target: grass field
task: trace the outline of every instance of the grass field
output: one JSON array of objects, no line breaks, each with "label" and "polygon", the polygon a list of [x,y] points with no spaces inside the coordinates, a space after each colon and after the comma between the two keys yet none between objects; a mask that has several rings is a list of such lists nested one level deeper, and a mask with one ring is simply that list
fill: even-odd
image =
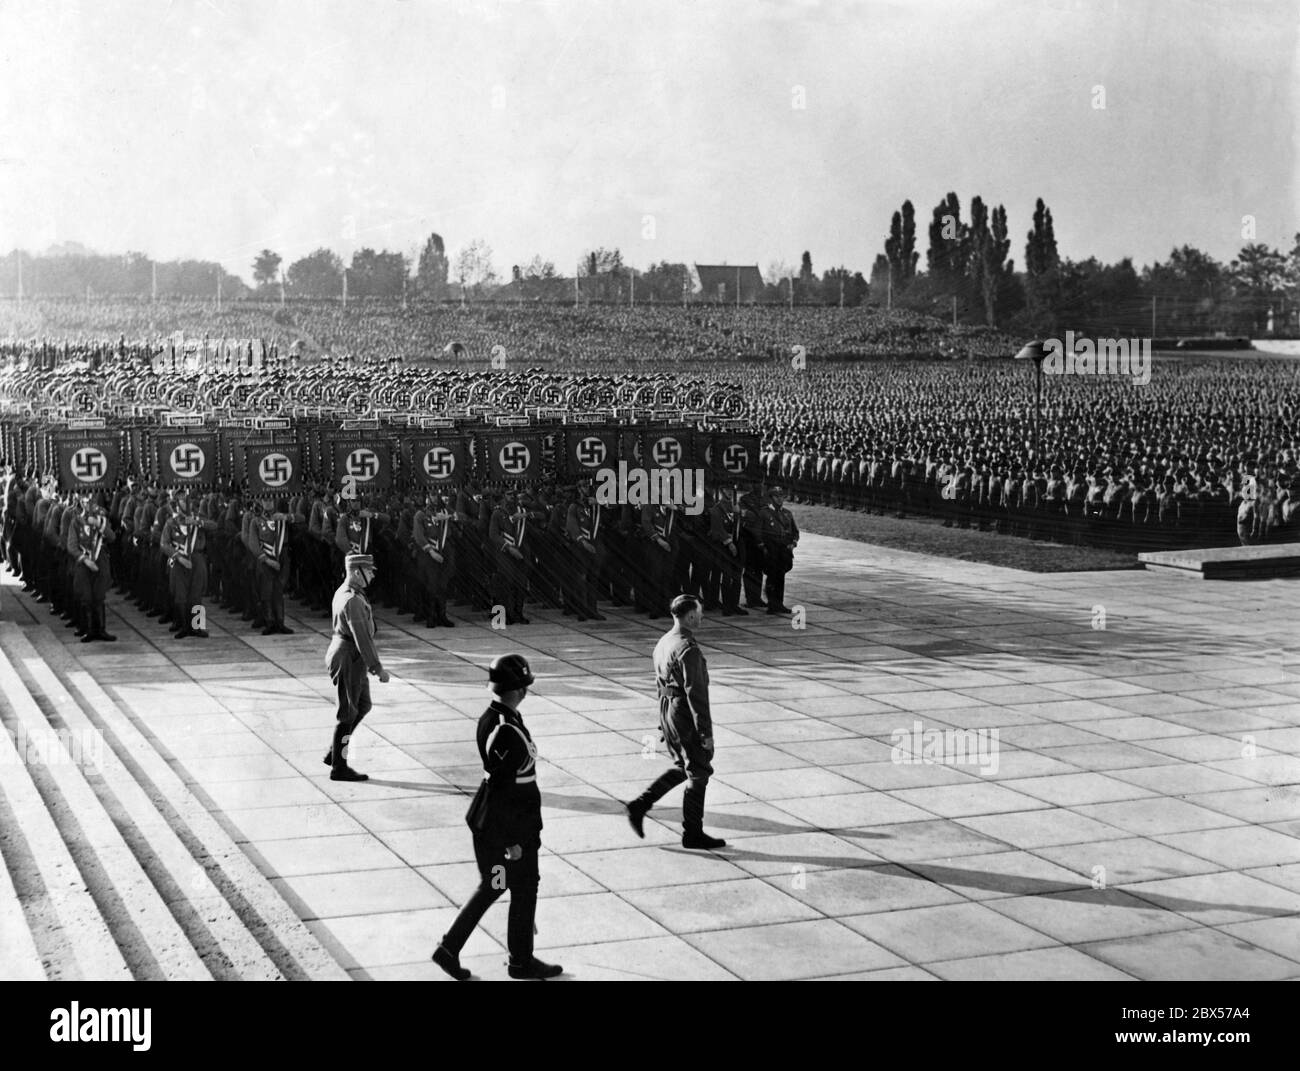
[{"label": "grass field", "polygon": [[896,519],[814,505],[788,504],[789,508],[802,531],[935,556],[977,562],[1039,573],[1138,568],[1136,555],[1095,548],[1067,546],[984,532],[943,527],[941,520],[926,518]]}]

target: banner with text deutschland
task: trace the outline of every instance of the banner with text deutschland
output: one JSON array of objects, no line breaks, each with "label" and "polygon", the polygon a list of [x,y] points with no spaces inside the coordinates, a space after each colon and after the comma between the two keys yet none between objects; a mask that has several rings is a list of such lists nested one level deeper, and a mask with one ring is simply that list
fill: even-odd
[{"label": "banner with text deutschland", "polygon": [[508,430],[499,432],[486,431],[479,433],[481,447],[484,455],[486,476],[489,481],[518,480],[535,480],[542,476],[542,435],[536,431]]},{"label": "banner with text deutschland", "polygon": [[64,491],[85,491],[113,487],[117,480],[120,457],[120,439],[116,433],[98,434],[71,433],[55,437],[59,465],[58,470],[59,488]]},{"label": "banner with text deutschland", "polygon": [[158,484],[163,487],[172,487],[215,483],[217,479],[218,441],[215,433],[199,431],[155,432],[153,437],[155,468]]},{"label": "banner with text deutschland", "polygon": [[753,433],[735,432],[713,433],[705,458],[710,476],[723,481],[757,479],[761,476],[761,460],[759,436]]},{"label": "banner with text deutschland", "polygon": [[285,444],[248,444],[242,447],[245,474],[250,493],[276,495],[296,492],[301,488],[302,451],[299,443]]},{"label": "banner with text deutschland", "polygon": [[423,435],[410,437],[405,440],[405,468],[411,487],[461,485],[470,477],[471,455],[470,447],[465,437],[452,433],[444,435]]},{"label": "banner with text deutschland", "polygon": [[332,461],[332,482],[335,488],[342,489],[349,480],[357,492],[362,494],[388,489],[392,484],[393,468],[391,443],[376,436],[352,436],[331,441]]},{"label": "banner with text deutschland", "polygon": [[562,431],[562,462],[559,470],[569,479],[592,479],[601,468],[617,469],[619,459],[620,439],[619,428],[596,426],[567,426]]}]

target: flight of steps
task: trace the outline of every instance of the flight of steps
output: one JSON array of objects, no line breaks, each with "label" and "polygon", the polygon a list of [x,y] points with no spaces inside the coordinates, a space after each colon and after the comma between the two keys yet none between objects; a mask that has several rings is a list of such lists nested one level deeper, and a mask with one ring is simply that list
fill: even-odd
[{"label": "flight of steps", "polygon": [[[153,745],[132,716],[118,706],[47,626],[0,622],[0,897],[0,980],[278,980],[345,980],[349,977]],[[27,745],[20,756],[15,739]]]}]

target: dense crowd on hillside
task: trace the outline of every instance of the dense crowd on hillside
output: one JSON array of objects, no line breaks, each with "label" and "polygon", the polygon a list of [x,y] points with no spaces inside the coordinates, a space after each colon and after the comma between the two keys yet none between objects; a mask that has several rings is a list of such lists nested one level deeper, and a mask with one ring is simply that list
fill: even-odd
[{"label": "dense crowd on hillside", "polygon": [[1145,386],[1121,376],[1047,377],[1035,452],[1032,363],[1007,361],[1023,341],[982,329],[955,328],[915,313],[781,307],[433,306],[391,302],[236,304],[217,312],[211,303],[40,302],[9,310],[12,331],[0,354],[12,361],[70,340],[72,355],[96,345],[126,361],[140,357],[151,345],[125,339],[159,339],[167,333],[268,339],[280,354],[300,354],[305,363],[321,358],[483,368],[496,355],[510,368],[530,367],[711,373],[743,384],[752,422],[763,438],[768,479],[790,483],[797,498],[855,509],[943,515],[945,523],[1051,538],[1132,546],[1292,538],[1292,483],[1300,494],[1300,364],[1282,361],[1183,358],[1157,361]]},{"label": "dense crowd on hillside", "polygon": [[18,343],[37,337],[49,341],[77,343],[159,338],[181,330],[191,336],[264,339],[284,352],[375,360],[487,362],[499,346],[507,359],[528,365],[556,363],[573,366],[791,359],[798,352],[820,357],[998,357],[1013,354],[1023,341],[982,328],[955,327],[913,312],[848,308],[706,305],[666,306],[442,304],[384,301],[294,301],[283,307],[270,302],[226,302],[218,312],[215,302],[81,301],[0,302],[0,335]]}]

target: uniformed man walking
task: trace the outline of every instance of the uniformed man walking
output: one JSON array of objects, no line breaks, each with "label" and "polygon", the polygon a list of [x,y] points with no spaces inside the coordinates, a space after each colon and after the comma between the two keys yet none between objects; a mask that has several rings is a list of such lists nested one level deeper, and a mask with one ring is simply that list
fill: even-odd
[{"label": "uniformed man walking", "polygon": [[367,673],[375,674],[381,683],[387,683],[391,677],[382,665],[373,642],[374,626],[372,610],[364,592],[376,574],[371,555],[350,554],[345,559],[346,579],[333,596],[331,608],[332,636],[326,655],[326,667],[337,690],[338,700],[337,720],[331,748],[325,757],[326,764],[332,766],[331,781],[365,781],[369,777],[351,768],[347,761],[350,738],[372,707]]},{"label": "uniformed man walking", "polygon": [[625,804],[630,825],[639,837],[644,837],[643,820],[655,802],[683,781],[689,781],[683,797],[683,846],[690,849],[714,849],[724,847],[726,841],[704,834],[703,822],[707,783],[711,775],[714,750],[708,688],[709,682],[706,660],[693,634],[703,619],[702,603],[692,595],[680,595],[670,604],[674,627],[659,640],[653,655],[659,695],[660,729],[674,766],[661,775],[639,797]]},{"label": "uniformed man walking", "polygon": [[495,658],[489,668],[489,683],[495,697],[478,723],[477,743],[485,774],[467,815],[481,882],[433,953],[431,959],[456,980],[467,980],[471,973],[459,964],[459,953],[488,908],[508,889],[511,896],[508,922],[509,976],[518,979],[547,979],[563,973],[562,966],[545,963],[534,956],[535,913],[539,880],[538,857],[542,825],[540,793],[536,781],[537,750],[518,710],[534,678],[526,659],[516,653]]}]

